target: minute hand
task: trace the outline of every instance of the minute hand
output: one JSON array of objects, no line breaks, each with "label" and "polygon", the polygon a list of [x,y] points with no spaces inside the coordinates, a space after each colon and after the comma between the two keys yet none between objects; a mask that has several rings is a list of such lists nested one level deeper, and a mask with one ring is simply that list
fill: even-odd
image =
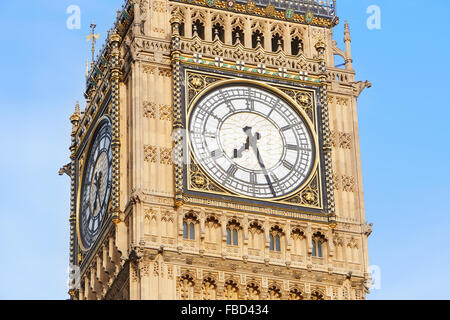
[{"label": "minute hand", "polygon": [[[257,137],[256,137],[251,134],[251,130],[247,130],[246,132],[249,136],[249,143],[254,152],[258,162],[265,176],[266,180],[269,185],[270,190],[274,197],[276,197],[276,193],[274,189],[267,170],[260,153],[256,143]],[[256,134],[258,136],[259,136],[257,132]]]}]

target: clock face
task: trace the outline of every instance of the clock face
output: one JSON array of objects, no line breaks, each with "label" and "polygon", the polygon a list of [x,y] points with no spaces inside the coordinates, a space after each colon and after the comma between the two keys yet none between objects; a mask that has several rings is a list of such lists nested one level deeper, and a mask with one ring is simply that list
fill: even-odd
[{"label": "clock face", "polygon": [[296,109],[273,92],[245,84],[218,88],[207,94],[196,104],[191,112],[189,126],[191,147],[195,158],[200,167],[219,185],[237,194],[259,199],[273,199],[283,197],[293,193],[308,180],[315,162],[315,143],[308,124]]},{"label": "clock face", "polygon": [[89,249],[95,241],[103,224],[106,215],[111,192],[112,166],[112,156],[111,141],[112,133],[109,121],[104,121],[99,127],[97,131],[93,142],[91,148],[88,153],[83,176],[81,191],[81,202],[79,220],[79,227],[81,240],[84,248]]}]

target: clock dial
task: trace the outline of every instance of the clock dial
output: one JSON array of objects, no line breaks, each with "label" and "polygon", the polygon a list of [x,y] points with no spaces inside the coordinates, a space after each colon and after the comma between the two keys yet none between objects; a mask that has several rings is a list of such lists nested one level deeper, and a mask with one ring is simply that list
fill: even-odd
[{"label": "clock dial", "polygon": [[294,192],[309,178],[315,162],[315,144],[310,128],[299,112],[278,95],[255,86],[237,85],[222,87],[207,94],[196,104],[191,112],[189,126],[191,147],[195,158],[201,167],[216,183],[237,194],[260,199],[271,199],[286,196]]},{"label": "clock dial", "polygon": [[89,249],[95,241],[103,224],[106,214],[111,192],[112,167],[111,128],[109,121],[104,120],[96,132],[94,140],[88,154],[83,176],[81,192],[81,202],[79,218],[79,227],[81,240],[84,248]]}]

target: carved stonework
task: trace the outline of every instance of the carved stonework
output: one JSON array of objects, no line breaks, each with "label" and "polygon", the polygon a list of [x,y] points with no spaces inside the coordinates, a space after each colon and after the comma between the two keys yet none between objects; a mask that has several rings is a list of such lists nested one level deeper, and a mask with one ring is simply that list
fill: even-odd
[{"label": "carved stonework", "polygon": [[146,162],[153,163],[159,163],[165,165],[171,165],[173,164],[172,157],[172,150],[173,149],[169,148],[154,146],[145,146],[144,149],[144,158]]}]

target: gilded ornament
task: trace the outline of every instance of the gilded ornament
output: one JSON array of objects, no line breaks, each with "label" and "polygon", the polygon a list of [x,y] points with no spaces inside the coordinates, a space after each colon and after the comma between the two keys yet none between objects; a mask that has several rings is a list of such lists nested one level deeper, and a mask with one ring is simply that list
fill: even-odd
[{"label": "gilded ornament", "polygon": [[247,6],[246,4],[246,9],[248,13],[253,13],[255,11],[256,5],[254,1],[248,1]]},{"label": "gilded ornament", "polygon": [[314,193],[310,192],[307,192],[304,197],[307,202],[311,203],[315,201],[315,197]]},{"label": "gilded ornament", "polygon": [[310,100],[308,96],[306,95],[301,95],[299,99],[299,102],[304,106],[308,105],[310,102]]},{"label": "gilded ornament", "polygon": [[271,16],[275,15],[276,11],[275,6],[273,5],[268,5],[265,10],[265,12],[267,16]]},{"label": "gilded ornament", "polygon": [[194,177],[194,182],[197,187],[201,187],[205,185],[206,182],[204,177],[198,175]]},{"label": "gilded ornament", "polygon": [[194,87],[198,88],[202,86],[203,84],[203,82],[201,78],[197,77],[193,78],[191,82]]}]

